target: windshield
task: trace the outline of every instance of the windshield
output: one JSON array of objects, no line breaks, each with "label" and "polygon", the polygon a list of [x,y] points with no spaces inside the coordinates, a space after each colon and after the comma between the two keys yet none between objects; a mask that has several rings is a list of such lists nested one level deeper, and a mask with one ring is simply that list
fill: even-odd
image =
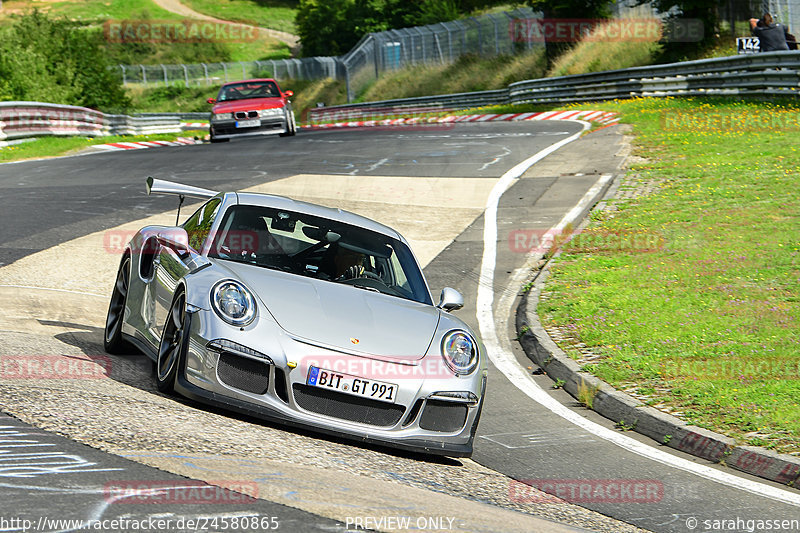
[{"label": "windshield", "polygon": [[432,303],[421,273],[408,247],[396,239],[366,229],[319,217],[265,207],[237,205],[227,209],[208,256],[226,260],[246,263],[330,282],[352,285],[355,289],[372,291],[428,304]]},{"label": "windshield", "polygon": [[217,100],[220,101],[228,101],[255,98],[261,98],[280,97],[281,95],[276,83],[269,81],[256,82],[238,83],[226,85],[221,88]]}]

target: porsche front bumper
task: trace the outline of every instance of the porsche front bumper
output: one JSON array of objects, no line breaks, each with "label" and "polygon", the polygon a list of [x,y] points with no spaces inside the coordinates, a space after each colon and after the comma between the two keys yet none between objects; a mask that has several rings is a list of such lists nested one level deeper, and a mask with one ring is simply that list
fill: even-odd
[{"label": "porsche front bumper", "polygon": [[464,457],[471,456],[475,431],[479,420],[486,383],[486,368],[480,368],[471,375],[460,377],[437,370],[439,361],[428,364],[424,375],[409,369],[413,366],[420,367],[426,359],[439,356],[430,355],[416,361],[403,363],[378,361],[369,368],[381,368],[381,379],[398,384],[395,402],[386,402],[310,385],[308,381],[309,368],[315,364],[348,368],[364,366],[364,356],[339,352],[305,343],[274,327],[269,328],[269,339],[256,330],[247,332],[220,322],[211,311],[200,311],[192,315],[189,346],[178,375],[175,392],[200,401],[251,415],[350,439],[431,454]]}]

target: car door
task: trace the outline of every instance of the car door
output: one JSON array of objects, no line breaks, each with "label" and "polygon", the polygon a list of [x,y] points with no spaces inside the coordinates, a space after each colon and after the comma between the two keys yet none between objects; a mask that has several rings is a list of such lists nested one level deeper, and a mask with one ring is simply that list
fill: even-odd
[{"label": "car door", "polygon": [[197,260],[209,235],[221,202],[220,198],[214,198],[202,206],[179,228],[170,228],[160,233],[158,238],[159,248],[155,263],[155,274],[152,281],[155,299],[155,322],[158,338],[161,336],[175,291],[181,279],[188,273],[198,267]]}]

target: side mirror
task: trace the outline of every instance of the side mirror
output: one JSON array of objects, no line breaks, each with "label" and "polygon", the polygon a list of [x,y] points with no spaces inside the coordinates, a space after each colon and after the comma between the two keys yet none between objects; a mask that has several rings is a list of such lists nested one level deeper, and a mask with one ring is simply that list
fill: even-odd
[{"label": "side mirror", "polygon": [[284,92],[284,96],[286,97],[290,97],[294,96],[294,92],[291,90],[287,90]]},{"label": "side mirror", "polygon": [[214,98],[208,98],[206,103],[213,104],[217,103],[217,100]]},{"label": "side mirror", "polygon": [[447,312],[455,311],[462,308],[464,304],[463,297],[461,293],[454,289],[446,286],[441,292],[439,303],[437,307]]},{"label": "side mirror", "polygon": [[184,254],[189,251],[188,234],[184,228],[178,227],[174,227],[161,231],[157,236],[158,243],[163,246],[171,248],[180,254]]}]

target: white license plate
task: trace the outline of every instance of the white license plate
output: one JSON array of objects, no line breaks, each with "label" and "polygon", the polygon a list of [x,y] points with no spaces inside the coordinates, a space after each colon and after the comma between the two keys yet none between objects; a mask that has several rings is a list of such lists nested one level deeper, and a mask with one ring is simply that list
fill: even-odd
[{"label": "white license plate", "polygon": [[252,120],[248,120],[236,121],[235,125],[238,128],[254,127],[258,127],[262,124],[261,123],[260,119],[256,119]]},{"label": "white license plate", "polygon": [[398,386],[399,385],[355,376],[311,366],[307,378],[307,385],[330,389],[356,396],[373,399],[395,404]]}]

